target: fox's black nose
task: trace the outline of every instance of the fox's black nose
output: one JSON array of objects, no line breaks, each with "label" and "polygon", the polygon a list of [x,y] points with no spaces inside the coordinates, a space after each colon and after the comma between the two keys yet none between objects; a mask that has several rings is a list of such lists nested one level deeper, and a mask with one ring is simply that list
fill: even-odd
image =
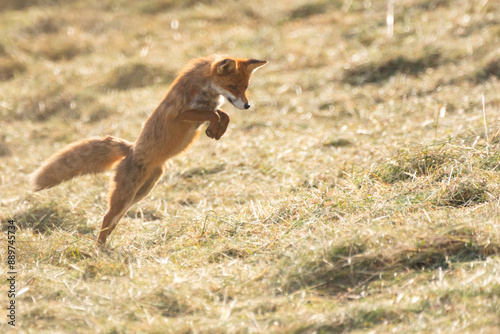
[{"label": "fox's black nose", "polygon": [[250,104],[249,103],[245,103],[244,107],[245,109],[249,109],[250,108]]}]

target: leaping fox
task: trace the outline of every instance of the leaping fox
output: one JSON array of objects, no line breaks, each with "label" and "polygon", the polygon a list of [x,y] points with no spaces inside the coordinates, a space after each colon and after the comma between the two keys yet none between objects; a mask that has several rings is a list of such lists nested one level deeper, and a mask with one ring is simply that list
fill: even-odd
[{"label": "leaping fox", "polygon": [[174,81],[162,101],[147,120],[137,140],[133,143],[122,139],[109,136],[99,139],[88,139],[70,144],[50,157],[47,162],[33,174],[32,181],[35,191],[52,187],[62,182],[84,174],[99,173],[109,169],[118,162],[112,179],[109,186],[109,208],[103,220],[96,244],[103,245],[109,235],[129,208],[147,195],[164,172],[164,166],[166,161],[184,151],[198,138],[202,123],[209,122],[206,132],[208,137],[218,140],[226,131],[230,118],[225,112],[219,109],[225,98],[238,109],[246,109],[250,108],[246,92],[252,72],[268,62],[254,59],[228,58],[214,55],[208,57],[198,58],[189,62]]}]

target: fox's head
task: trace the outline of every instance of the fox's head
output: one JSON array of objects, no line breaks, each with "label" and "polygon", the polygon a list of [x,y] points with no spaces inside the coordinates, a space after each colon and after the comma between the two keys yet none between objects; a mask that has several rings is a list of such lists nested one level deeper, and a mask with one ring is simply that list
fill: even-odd
[{"label": "fox's head", "polygon": [[251,59],[227,58],[213,62],[211,67],[212,83],[217,92],[223,96],[238,109],[249,109],[250,105],[246,93],[252,72],[268,63],[267,61]]}]

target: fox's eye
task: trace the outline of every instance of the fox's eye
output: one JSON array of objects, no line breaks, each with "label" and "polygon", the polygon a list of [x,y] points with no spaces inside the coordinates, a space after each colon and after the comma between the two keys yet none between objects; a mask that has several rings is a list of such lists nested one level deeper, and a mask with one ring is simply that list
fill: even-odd
[{"label": "fox's eye", "polygon": [[236,91],[238,88],[238,86],[236,85],[232,85],[231,88]]}]

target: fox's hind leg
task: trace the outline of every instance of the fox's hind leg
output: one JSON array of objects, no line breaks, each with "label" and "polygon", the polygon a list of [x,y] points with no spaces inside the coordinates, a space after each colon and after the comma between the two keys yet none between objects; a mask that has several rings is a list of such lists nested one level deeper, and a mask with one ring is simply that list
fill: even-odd
[{"label": "fox's hind leg", "polygon": [[137,203],[147,195],[152,189],[156,184],[159,179],[163,174],[164,170],[164,166],[162,166],[157,168],[152,171],[149,177],[142,185],[137,192],[133,200],[133,204]]},{"label": "fox's hind leg", "polygon": [[99,246],[105,244],[107,238],[112,230],[117,224],[118,222],[128,210],[130,207],[132,202],[131,199],[125,198],[118,198],[121,196],[115,195],[116,191],[111,195],[110,202],[108,211],[104,217],[102,225],[98,236],[97,245]]},{"label": "fox's hind leg", "polygon": [[[164,171],[164,167],[160,167],[153,170],[150,175],[148,179],[142,184],[135,194],[134,198],[132,200],[128,205],[124,205],[118,200],[114,206],[110,204],[110,210],[103,220],[105,220],[108,215],[109,222],[105,231],[104,222],[101,230],[102,232],[106,231],[107,233],[105,238],[103,232],[103,241],[99,236],[99,242],[104,243],[108,235],[110,235],[117,225],[118,222],[133,204],[135,204],[145,197],[151,190],[162,175]],[[118,209],[112,212],[111,211],[112,208]],[[120,208],[123,208],[123,211],[120,211]]]},{"label": "fox's hind leg", "polygon": [[132,156],[129,155],[119,163],[111,187],[109,199],[109,207],[108,211],[104,217],[102,225],[99,234],[97,244],[100,245],[105,243],[107,238],[119,221],[132,205],[147,195],[163,172],[163,168],[159,168],[149,171],[143,166],[134,162]]}]

